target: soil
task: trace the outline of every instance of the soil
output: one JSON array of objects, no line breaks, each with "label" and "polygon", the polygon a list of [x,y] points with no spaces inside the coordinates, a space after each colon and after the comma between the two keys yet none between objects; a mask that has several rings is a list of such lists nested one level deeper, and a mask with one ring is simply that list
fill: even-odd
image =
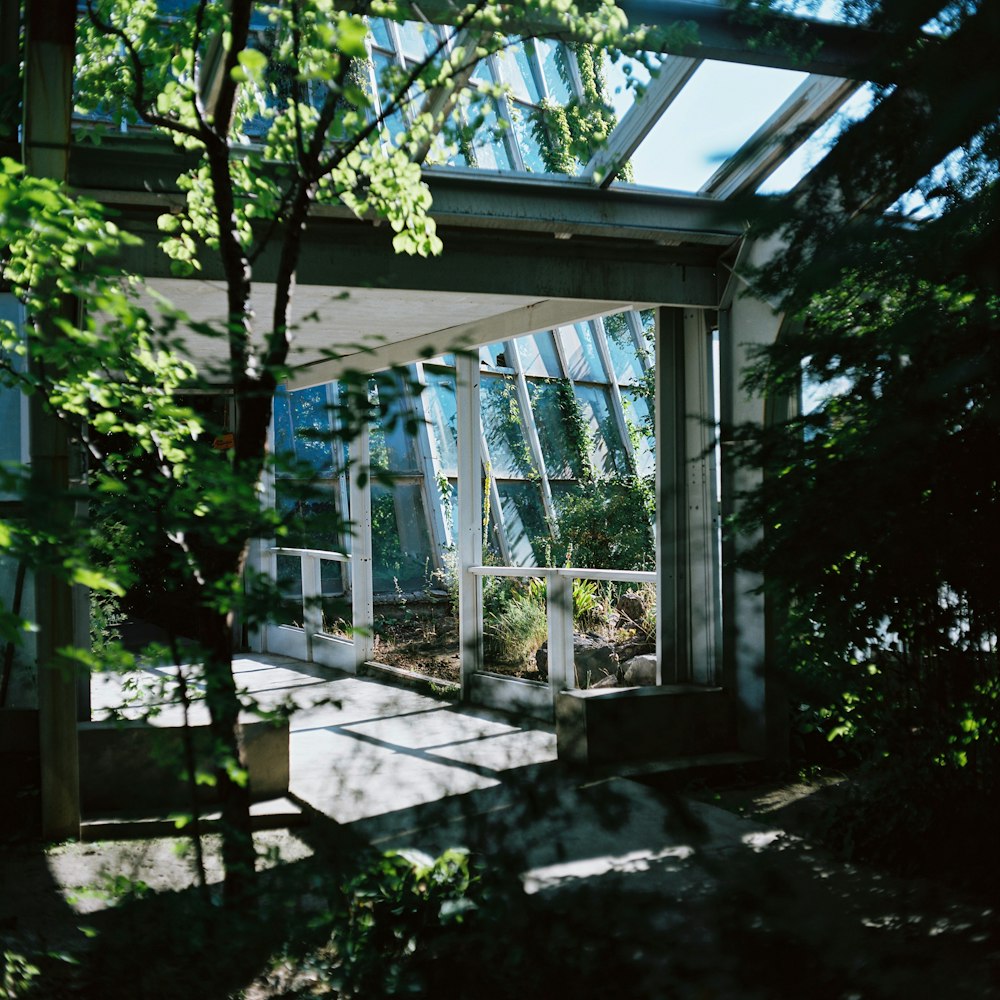
[{"label": "soil", "polygon": [[[458,622],[454,616],[440,608],[435,610],[406,611],[403,617],[380,616],[376,620],[373,660],[387,665],[415,672],[437,680],[460,682],[460,668]],[[486,666],[486,671],[544,683],[546,679],[533,664],[512,664],[490,660]]]}]

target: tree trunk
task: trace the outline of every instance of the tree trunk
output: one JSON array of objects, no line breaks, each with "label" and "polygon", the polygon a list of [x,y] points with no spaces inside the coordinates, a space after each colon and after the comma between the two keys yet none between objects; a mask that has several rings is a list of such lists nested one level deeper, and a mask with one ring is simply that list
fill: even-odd
[{"label": "tree trunk", "polygon": [[204,670],[206,687],[206,703],[209,709],[216,762],[217,787],[221,803],[222,825],[222,854],[225,872],[224,901],[228,908],[243,906],[252,894],[256,858],[250,819],[250,795],[244,748],[239,727],[240,704],[232,668],[232,637],[231,616],[215,612],[206,614],[203,638],[206,642]]}]

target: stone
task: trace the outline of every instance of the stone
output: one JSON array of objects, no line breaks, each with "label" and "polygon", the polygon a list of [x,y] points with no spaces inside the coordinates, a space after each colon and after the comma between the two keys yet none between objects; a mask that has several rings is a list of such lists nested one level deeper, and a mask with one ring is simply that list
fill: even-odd
[{"label": "stone", "polygon": [[[594,633],[574,633],[574,661],[578,687],[583,688],[591,687],[609,676],[616,682],[619,675],[619,660],[614,646],[602,637]],[[544,678],[548,678],[548,652],[546,643],[536,652],[535,661],[539,674]]]},{"label": "stone", "polygon": [[605,688],[613,688],[618,686],[618,676],[615,674],[610,674],[590,684],[591,689]]},{"label": "stone", "polygon": [[623,664],[624,678],[624,685],[628,687],[656,685],[656,675],[657,659],[655,653],[635,656]]},{"label": "stone", "polygon": [[597,682],[610,675],[617,677],[619,666],[618,656],[613,645],[606,640],[591,633],[582,635],[574,634],[574,661],[578,687],[583,688],[592,687]]},{"label": "stone", "polygon": [[628,591],[620,596],[616,604],[616,610],[634,625],[640,627],[645,617],[645,606],[639,594],[634,591]]},{"label": "stone", "polygon": [[656,650],[655,642],[637,641],[631,641],[617,646],[617,650],[619,661],[623,664],[635,657],[645,654],[653,654]]}]

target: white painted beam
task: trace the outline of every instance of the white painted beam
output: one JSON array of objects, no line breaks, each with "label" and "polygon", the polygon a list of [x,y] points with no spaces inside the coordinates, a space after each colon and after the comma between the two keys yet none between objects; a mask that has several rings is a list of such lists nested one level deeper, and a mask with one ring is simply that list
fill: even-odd
[{"label": "white painted beam", "polygon": [[390,343],[368,350],[347,348],[345,354],[294,371],[289,380],[288,389],[300,389],[335,380],[348,370],[374,371],[431,357],[447,352],[475,349],[480,346],[593,318],[605,314],[645,306],[628,303],[606,301],[548,299],[477,321]]}]

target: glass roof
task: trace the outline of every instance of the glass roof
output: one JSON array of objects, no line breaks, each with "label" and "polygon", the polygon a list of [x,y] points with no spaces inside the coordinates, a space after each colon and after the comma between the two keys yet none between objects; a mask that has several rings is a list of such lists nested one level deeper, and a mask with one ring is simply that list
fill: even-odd
[{"label": "glass roof", "polygon": [[776,110],[806,77],[806,73],[711,61],[706,61],[700,66],[659,120],[631,158],[636,183],[675,190],[697,192],[723,161],[733,155]]},{"label": "glass roof", "polygon": [[814,166],[820,162],[833,145],[840,134],[851,124],[867,116],[873,106],[874,92],[872,87],[866,85],[845,101],[834,115],[822,125],[767,178],[757,190],[762,194],[777,194],[787,192],[796,186]]}]

